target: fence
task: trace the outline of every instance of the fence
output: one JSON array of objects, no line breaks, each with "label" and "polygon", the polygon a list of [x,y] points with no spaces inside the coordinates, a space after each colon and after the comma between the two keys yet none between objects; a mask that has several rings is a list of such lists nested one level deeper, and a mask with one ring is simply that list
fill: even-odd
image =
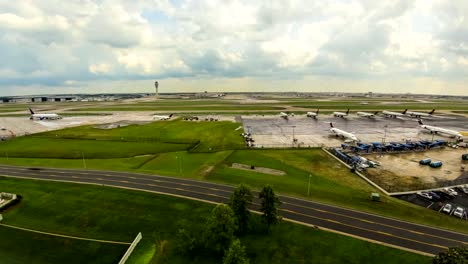
[{"label": "fence", "polygon": [[125,264],[128,259],[132,253],[135,248],[141,240],[142,239],[142,235],[140,231],[126,252],[122,258],[119,262],[119,264]]}]

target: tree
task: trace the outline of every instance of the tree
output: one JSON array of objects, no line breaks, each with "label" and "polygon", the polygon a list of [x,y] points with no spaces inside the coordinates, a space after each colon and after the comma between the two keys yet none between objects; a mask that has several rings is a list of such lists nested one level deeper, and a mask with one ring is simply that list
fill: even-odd
[{"label": "tree", "polygon": [[176,235],[176,248],[179,253],[190,255],[193,253],[197,245],[197,241],[196,239],[190,231],[186,228],[179,228],[178,231]]},{"label": "tree", "polygon": [[281,218],[278,212],[278,208],[281,204],[278,197],[275,194],[272,187],[268,185],[265,185],[259,195],[260,200],[261,198],[261,213],[263,211],[262,220],[267,226],[267,230],[269,233],[271,225],[277,224]]},{"label": "tree", "polygon": [[220,204],[213,209],[210,217],[207,222],[206,227],[204,234],[204,239],[206,247],[213,250],[218,252],[222,252],[229,246],[231,242],[234,238],[234,233],[237,229],[236,222],[232,209],[228,206],[224,204]]},{"label": "tree", "polygon": [[239,239],[235,239],[231,244],[228,250],[226,250],[225,255],[223,258],[223,264],[249,264],[249,260],[246,256],[245,249],[241,244]]},{"label": "tree", "polygon": [[468,248],[461,247],[457,248],[456,247],[452,248],[449,248],[449,250],[445,252],[442,252],[435,256],[433,260],[433,264],[468,264]]},{"label": "tree", "polygon": [[249,187],[243,184],[236,188],[231,196],[230,201],[230,206],[234,213],[238,227],[238,233],[243,234],[247,230],[248,226],[248,222],[250,214],[250,212],[247,207],[251,205],[253,196]]}]

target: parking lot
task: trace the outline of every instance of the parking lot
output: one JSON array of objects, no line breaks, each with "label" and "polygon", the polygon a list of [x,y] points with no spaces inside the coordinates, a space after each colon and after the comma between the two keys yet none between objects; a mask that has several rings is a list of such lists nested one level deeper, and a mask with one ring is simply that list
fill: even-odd
[{"label": "parking lot", "polygon": [[[316,119],[309,118],[304,115],[290,117],[286,120],[278,116],[243,116],[242,119],[245,131],[250,132],[255,142],[256,147],[273,147],[276,145],[293,146],[293,139],[297,139],[297,144],[305,147],[310,146],[324,146],[329,147],[338,146],[343,142],[342,138],[329,137],[330,121],[337,128],[353,133],[363,142],[401,142],[409,139],[414,141],[421,140],[427,140],[431,141],[436,139],[451,140],[447,137],[442,135],[435,135],[418,131],[420,130],[416,119],[406,118],[391,119],[379,116],[374,119],[351,116],[344,118],[333,117],[329,115],[320,116]],[[445,115],[436,117],[423,121],[429,125],[438,126],[459,131],[468,131],[468,118],[460,116]]]},{"label": "parking lot", "polygon": [[[404,195],[396,196],[398,198],[427,208],[454,216],[454,211],[458,206],[464,209],[463,215],[462,219],[468,220],[468,194],[464,192],[461,188],[453,188],[458,194],[454,197],[449,195],[441,191],[433,191],[441,198],[437,199],[435,198],[429,199],[424,197],[419,194],[408,194]],[[446,204],[450,204],[450,212],[446,211],[443,211],[443,209]]]}]

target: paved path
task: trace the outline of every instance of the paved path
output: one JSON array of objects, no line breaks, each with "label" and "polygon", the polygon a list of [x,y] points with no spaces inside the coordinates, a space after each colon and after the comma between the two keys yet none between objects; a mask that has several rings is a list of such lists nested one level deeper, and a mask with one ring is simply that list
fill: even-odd
[{"label": "paved path", "polygon": [[[468,246],[468,235],[416,224],[362,212],[286,196],[279,196],[283,203],[280,209],[280,214],[287,220],[316,227],[386,245],[423,254],[432,255],[445,250],[449,247],[458,246]],[[34,169],[28,168],[0,165],[0,174],[5,176],[23,178],[93,184],[147,191],[171,195],[215,203],[227,203],[234,187],[220,184],[177,178],[134,173],[82,170],[51,169],[47,168]],[[256,197],[251,210],[258,211],[260,202]]]}]

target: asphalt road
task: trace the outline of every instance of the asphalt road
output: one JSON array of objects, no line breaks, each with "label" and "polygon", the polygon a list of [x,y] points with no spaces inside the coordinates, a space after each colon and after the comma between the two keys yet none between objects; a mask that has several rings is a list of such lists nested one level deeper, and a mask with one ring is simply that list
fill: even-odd
[{"label": "asphalt road", "polygon": [[[403,249],[431,255],[445,250],[449,247],[458,246],[468,246],[468,235],[411,223],[367,213],[285,196],[279,196],[282,203],[280,213],[285,220],[289,220],[324,229]],[[83,170],[73,170],[41,168],[37,169],[0,165],[0,175],[12,177],[85,183],[141,190],[173,195],[215,203],[227,203],[234,187],[220,184],[177,178],[133,173]],[[258,211],[260,202],[256,197],[251,210]]]}]

